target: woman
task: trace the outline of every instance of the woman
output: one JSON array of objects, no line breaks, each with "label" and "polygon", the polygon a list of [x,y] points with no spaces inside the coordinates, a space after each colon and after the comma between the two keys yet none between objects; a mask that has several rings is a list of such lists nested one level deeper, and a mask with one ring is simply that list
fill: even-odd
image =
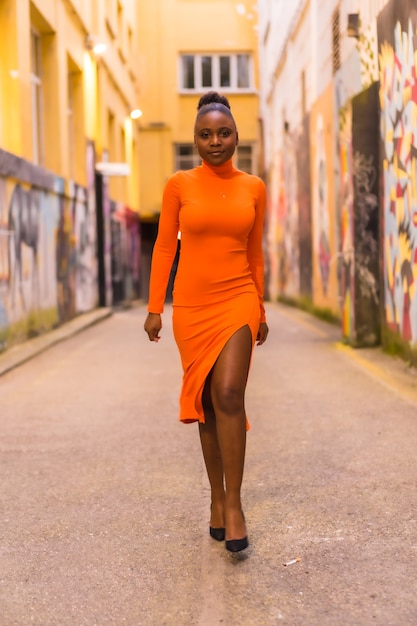
[{"label": "woman", "polygon": [[194,131],[194,140],[203,164],[191,170],[177,172],[168,180],[164,192],[157,239],[153,251],[148,314],[144,327],[151,341],[159,341],[162,326],[161,317],[170,272],[177,246],[177,235],[181,231],[181,250],[173,293],[173,330],[180,354],[184,373],[180,402],[180,420],[187,423],[198,421],[203,455],[211,488],[210,536],[219,541],[225,540],[228,551],[237,552],[249,546],[241,501],[241,493],[248,423],[245,412],[244,399],[253,346],[263,344],[268,333],[263,302],[263,270],[262,236],[266,196],[265,187],[261,179],[235,169],[231,161],[238,142],[238,134],[227,98],[215,92],[210,92],[200,98]]}]

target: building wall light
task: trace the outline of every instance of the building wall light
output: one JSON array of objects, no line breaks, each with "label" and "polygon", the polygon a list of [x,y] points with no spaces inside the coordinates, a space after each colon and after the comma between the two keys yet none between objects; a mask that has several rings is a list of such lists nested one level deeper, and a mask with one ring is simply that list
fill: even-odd
[{"label": "building wall light", "polygon": [[86,49],[98,56],[101,55],[106,52],[107,48],[106,44],[97,40],[97,39],[90,35],[86,37],[85,44]]},{"label": "building wall light", "polygon": [[139,119],[143,114],[141,110],[139,109],[135,109],[131,111],[130,115],[131,119],[136,120],[134,119]]}]

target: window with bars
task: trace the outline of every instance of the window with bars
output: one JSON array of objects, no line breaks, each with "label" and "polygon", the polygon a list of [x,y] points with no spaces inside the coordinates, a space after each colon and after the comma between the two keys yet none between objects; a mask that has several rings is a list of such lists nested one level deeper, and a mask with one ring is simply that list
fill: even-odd
[{"label": "window with bars", "polygon": [[179,82],[181,91],[199,91],[207,89],[220,89],[223,91],[249,91],[253,88],[252,69],[252,59],[250,54],[243,53],[229,55],[227,54],[183,54],[180,58],[180,77]]}]

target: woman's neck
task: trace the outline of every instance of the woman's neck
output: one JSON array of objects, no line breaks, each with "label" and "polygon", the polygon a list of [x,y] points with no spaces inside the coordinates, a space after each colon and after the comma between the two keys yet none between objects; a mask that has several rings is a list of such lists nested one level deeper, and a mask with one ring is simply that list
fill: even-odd
[{"label": "woman's neck", "polygon": [[202,166],[205,171],[210,171],[217,175],[226,175],[232,173],[234,170],[232,159],[230,159],[224,163],[220,165],[216,165],[210,164],[204,160],[202,162]]}]

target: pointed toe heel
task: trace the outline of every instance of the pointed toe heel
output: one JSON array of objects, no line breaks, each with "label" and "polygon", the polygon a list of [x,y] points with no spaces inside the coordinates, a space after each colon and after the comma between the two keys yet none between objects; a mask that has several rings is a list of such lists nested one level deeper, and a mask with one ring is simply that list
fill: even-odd
[{"label": "pointed toe heel", "polygon": [[210,526],[209,530],[210,532],[210,536],[217,541],[221,542],[225,540],[225,528],[215,528]]},{"label": "pointed toe heel", "polygon": [[249,546],[248,537],[245,537],[241,539],[231,540],[226,540],[226,548],[228,551],[236,553],[246,549]]}]

